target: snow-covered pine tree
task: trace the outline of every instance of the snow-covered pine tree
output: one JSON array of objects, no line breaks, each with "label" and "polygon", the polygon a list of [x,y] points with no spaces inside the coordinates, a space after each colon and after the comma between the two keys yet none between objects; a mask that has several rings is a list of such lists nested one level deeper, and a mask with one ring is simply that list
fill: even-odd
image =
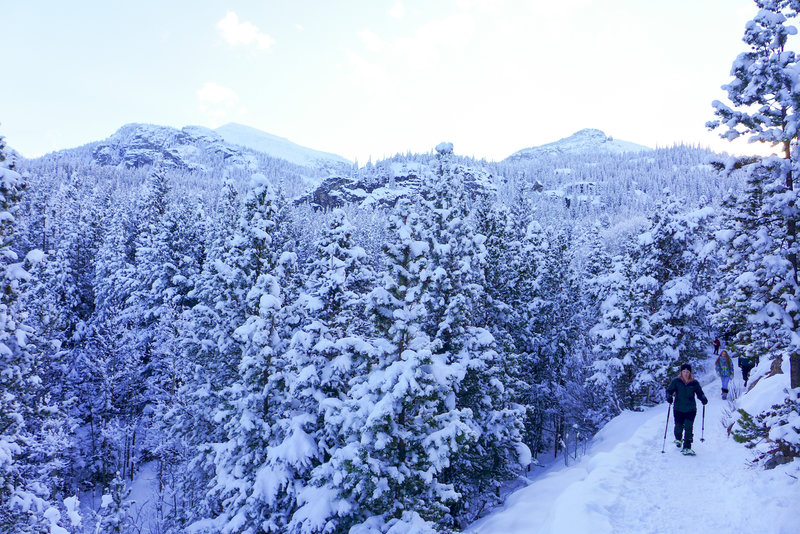
[{"label": "snow-covered pine tree", "polygon": [[600,306],[601,316],[599,322],[591,328],[590,334],[594,340],[595,359],[592,365],[593,373],[588,380],[589,387],[594,388],[610,409],[609,418],[623,410],[636,408],[639,401],[632,390],[638,368],[649,354],[648,341],[651,331],[646,303],[654,298],[657,283],[654,278],[646,276],[636,276],[633,256],[635,245],[630,243],[624,252],[613,259],[611,272],[606,280],[607,288],[602,291],[608,295]]},{"label": "snow-covered pine tree", "polygon": [[754,172],[774,174],[771,187],[783,185],[783,193],[769,196],[772,211],[785,210],[785,245],[782,254],[789,263],[791,271],[779,290],[784,296],[784,313],[792,331],[796,331],[798,302],[797,207],[796,169],[800,155],[797,148],[800,131],[800,90],[794,82],[800,61],[800,56],[786,48],[789,37],[797,33],[797,28],[789,23],[799,15],[800,4],[793,0],[778,0],[766,2],[758,0],[758,14],[747,24],[743,39],[750,49],[737,57],[731,69],[732,81],[724,86],[733,108],[719,101],[712,102],[719,119],[708,123],[709,128],[725,127],[721,137],[731,140],[746,134],[751,142],[763,142],[780,149],[780,155],[763,160],[761,165],[765,168]]},{"label": "snow-covered pine tree", "polygon": [[450,385],[455,395],[456,407],[466,414],[465,424],[470,425],[478,441],[455,452],[451,464],[444,472],[440,480],[454,486],[461,498],[450,506],[451,521],[457,524],[464,521],[471,504],[495,500],[501,482],[517,477],[522,468],[520,457],[527,458],[531,455],[521,441],[522,412],[511,408],[507,389],[510,382],[493,337],[480,321],[485,295],[486,236],[476,233],[463,168],[455,164],[451,143],[443,143],[438,146],[434,170],[423,178],[419,206],[425,239],[428,243],[427,268],[431,275],[421,296],[426,308],[424,323],[425,332],[433,343],[434,356],[452,366],[454,371]]},{"label": "snow-covered pine tree", "polygon": [[183,503],[183,485],[187,476],[186,460],[194,451],[188,448],[182,438],[169,431],[176,419],[176,414],[194,400],[183,398],[184,391],[181,387],[192,373],[184,343],[184,336],[193,329],[188,314],[196,302],[193,292],[205,259],[205,214],[199,205],[183,196],[178,196],[168,206],[155,239],[152,253],[154,269],[150,295],[150,300],[155,321],[152,327],[152,359],[141,374],[146,384],[145,397],[148,403],[145,409],[149,416],[145,423],[148,430],[140,441],[140,447],[146,454],[141,461],[158,460],[159,493],[155,507],[161,514],[165,508],[173,515],[179,513],[178,499]]},{"label": "snow-covered pine tree", "polygon": [[[78,427],[81,422],[80,397],[73,387],[80,370],[78,365],[89,331],[86,326],[94,310],[93,277],[93,266],[99,239],[99,218],[95,215],[96,205],[80,186],[85,177],[76,173],[71,175],[52,200],[52,211],[63,224],[52,232],[49,241],[51,248],[32,272],[34,278],[21,296],[21,304],[29,314],[29,323],[37,333],[29,348],[37,353],[38,374],[46,390],[45,398],[50,405],[50,422],[40,430],[53,434],[48,438],[50,452],[43,455],[60,464],[58,476],[54,476],[53,484],[73,485],[85,475],[83,454],[76,435],[67,431]],[[41,463],[46,464],[48,460],[40,458]]]},{"label": "snow-covered pine tree", "polygon": [[536,349],[536,356],[530,360],[534,363],[529,375],[531,379],[531,397],[530,404],[537,412],[543,427],[552,437],[553,450],[557,452],[563,448],[567,431],[583,424],[585,414],[584,383],[587,376],[588,352],[582,314],[585,310],[580,306],[579,282],[574,266],[575,245],[568,228],[554,229],[548,239],[549,247],[537,277],[535,300],[530,303],[534,310],[531,329],[539,333],[539,343]]},{"label": "snow-covered pine tree", "polygon": [[197,303],[192,293],[204,263],[204,214],[199,207],[185,198],[179,197],[168,205],[152,242],[152,247],[148,247],[138,255],[141,265],[149,266],[149,288],[142,296],[147,307],[147,314],[152,317],[151,332],[152,356],[142,372],[142,377],[147,385],[146,397],[151,406],[170,404],[174,400],[179,386],[185,381],[188,370],[180,344],[182,322],[178,320]]},{"label": "snow-covered pine tree", "polygon": [[192,525],[195,530],[231,533],[283,532],[295,505],[295,462],[301,462],[315,453],[306,449],[317,447],[310,438],[304,437],[296,426],[298,439],[288,441],[282,419],[291,416],[286,410],[291,404],[283,369],[289,333],[286,329],[284,281],[296,259],[294,254],[274,245],[281,243],[280,232],[286,230],[275,224],[281,205],[264,175],[254,175],[241,217],[240,231],[233,237],[230,264],[236,268],[231,274],[237,284],[235,298],[242,298],[247,319],[232,333],[243,345],[236,376],[217,398],[221,400],[212,418],[225,428],[222,442],[207,444],[213,452],[214,473],[202,512],[208,515]]},{"label": "snow-covered pine tree", "polygon": [[178,531],[195,519],[209,516],[211,511],[203,508],[207,485],[214,475],[213,452],[211,444],[221,442],[225,435],[224,427],[213,418],[224,401],[219,396],[233,384],[243,345],[232,333],[245,322],[247,315],[245,298],[253,273],[246,273],[241,270],[245,266],[240,264],[241,252],[248,242],[244,238],[234,241],[235,236],[245,236],[248,222],[244,218],[240,219],[238,194],[231,180],[226,180],[216,208],[203,225],[207,230],[205,254],[202,270],[188,296],[196,302],[192,308],[184,311],[179,320],[181,327],[177,340],[182,360],[186,362],[184,381],[179,390],[175,403],[164,415],[164,424],[169,426],[166,431],[186,453],[178,481],[180,495],[167,518],[168,525]]},{"label": "snow-covered pine tree", "polygon": [[41,258],[41,251],[32,251],[22,261],[13,249],[16,231],[15,214],[26,183],[22,176],[13,169],[13,161],[7,158],[4,138],[0,136],[0,285],[2,289],[0,293],[0,530],[22,534],[40,532],[48,528],[57,529],[60,513],[52,504],[60,488],[59,462],[53,462],[53,444],[48,442],[58,426],[49,427],[50,420],[58,412],[48,401],[40,373],[38,353],[30,342],[35,333],[25,322],[26,314],[20,307],[19,299],[23,284],[30,279],[30,261],[38,262]]},{"label": "snow-covered pine tree", "polygon": [[94,264],[94,278],[92,282],[94,297],[94,308],[92,316],[81,333],[82,342],[74,348],[73,370],[69,377],[70,388],[78,401],[72,412],[86,430],[89,438],[81,444],[81,468],[84,472],[81,478],[106,487],[118,470],[130,476],[125,469],[138,419],[130,408],[140,402],[142,388],[137,379],[138,355],[126,349],[123,339],[127,326],[122,317],[125,304],[135,285],[132,243],[134,234],[132,216],[125,207],[131,204],[118,198],[120,209],[109,213],[105,230]]},{"label": "snow-covered pine tree", "polygon": [[283,371],[290,400],[277,422],[278,434],[284,436],[281,448],[297,450],[290,466],[295,475],[294,489],[297,493],[298,509],[287,529],[298,532],[314,532],[317,527],[313,510],[330,497],[327,493],[320,497],[320,488],[325,486],[327,469],[315,469],[346,445],[341,417],[351,382],[365,369],[359,364],[369,360],[373,349],[365,339],[369,329],[364,319],[365,298],[376,277],[367,264],[365,251],[351,240],[354,229],[343,211],[337,209],[330,214],[327,228],[315,243],[305,269],[306,284],[294,303],[290,315],[298,321],[283,359]]},{"label": "snow-covered pine tree", "polygon": [[[141,455],[141,446],[152,418],[154,403],[150,397],[149,384],[155,368],[160,366],[155,337],[162,298],[160,290],[168,260],[167,253],[159,242],[169,201],[169,187],[165,169],[159,167],[151,170],[141,188],[141,201],[136,203],[135,231],[130,264],[124,271],[113,275],[127,278],[122,287],[126,288],[124,305],[117,315],[114,331],[119,337],[112,357],[116,365],[112,374],[119,375],[120,380],[109,385],[115,389],[123,383],[131,390],[123,402],[122,411],[125,415],[122,426],[113,433],[119,450],[117,465],[111,472],[119,471],[122,477],[132,479]],[[122,294],[119,288],[112,290],[118,295]]]},{"label": "snow-covered pine tree", "polygon": [[701,275],[704,267],[704,246],[707,239],[707,225],[714,213],[712,208],[702,208],[683,213],[686,207],[670,194],[665,194],[665,198],[657,207],[651,219],[651,226],[648,232],[640,237],[641,247],[636,257],[638,270],[644,276],[650,275],[655,279],[658,287],[654,301],[648,303],[651,313],[649,320],[652,336],[649,347],[650,355],[641,369],[633,386],[635,391],[639,391],[646,404],[660,400],[663,386],[682,362],[696,363],[705,357],[707,312],[710,307],[706,294],[710,288],[702,285],[708,278]]},{"label": "snow-covered pine tree", "polygon": [[[780,149],[780,156],[765,158],[753,172],[771,174],[763,210],[768,214],[781,214],[783,227],[780,234],[774,233],[777,229],[768,224],[760,231],[767,236],[781,236],[779,250],[775,250],[761,261],[783,271],[770,280],[771,292],[778,297],[762,304],[754,301],[747,305],[763,309],[748,316],[748,321],[768,326],[766,339],[744,339],[747,345],[765,343],[770,359],[792,358],[797,366],[800,338],[797,334],[800,309],[800,286],[798,271],[798,189],[797,185],[800,160],[800,87],[795,81],[800,64],[800,55],[786,49],[790,36],[797,35],[797,28],[792,23],[800,14],[800,4],[795,0],[757,0],[758,13],[746,26],[743,39],[750,49],[737,57],[731,68],[732,81],[724,86],[732,107],[718,101],[712,102],[718,119],[707,123],[711,129],[724,126],[722,137],[731,140],[746,134],[751,142],[761,142]],[[778,428],[773,431],[783,435],[789,446],[786,450],[800,451],[800,432],[787,428],[789,419],[771,418]],[[797,392],[788,388],[785,406],[797,416],[800,405]]]},{"label": "snow-covered pine tree", "polygon": [[[610,283],[614,263],[608,249],[608,245],[603,237],[604,224],[597,223],[585,229],[579,239],[583,250],[583,260],[579,265],[580,294],[580,309],[575,316],[580,325],[580,343],[585,345],[585,355],[586,361],[583,372],[584,380],[589,378],[584,374],[591,369],[595,356],[592,352],[592,342],[591,329],[601,321],[601,305],[609,296],[609,292],[619,289],[615,284]],[[605,403],[604,395],[597,395],[593,388],[583,387],[585,404],[583,423],[589,427],[583,435],[590,435],[613,415],[614,410]]]},{"label": "snow-covered pine tree", "polygon": [[512,207],[509,219],[506,223],[510,248],[507,257],[509,263],[504,267],[509,276],[506,281],[505,298],[512,311],[508,323],[509,333],[514,342],[517,357],[511,370],[512,375],[516,380],[515,401],[525,408],[524,441],[535,455],[544,450],[546,444],[545,429],[548,424],[546,411],[540,402],[543,398],[536,394],[537,384],[543,384],[545,374],[550,371],[544,367],[549,333],[545,325],[547,321],[546,311],[552,306],[555,295],[545,293],[544,279],[549,275],[547,271],[550,243],[548,235],[540,223],[531,216],[530,207],[524,199],[519,199]]},{"label": "snow-covered pine tree", "polygon": [[769,198],[782,195],[785,189],[780,176],[759,164],[746,167],[748,187],[740,195],[729,197],[724,203],[716,238],[721,261],[717,283],[717,293],[719,297],[713,319],[716,328],[726,336],[734,356],[748,356],[757,361],[762,357],[768,357],[774,347],[789,346],[789,331],[784,326],[784,291],[775,291],[776,287],[787,287],[786,279],[791,277],[791,264],[784,254],[785,218],[781,210],[773,211],[776,203]]},{"label": "snow-covered pine tree", "polygon": [[364,249],[353,242],[353,228],[343,210],[336,209],[331,213],[326,230],[315,243],[315,250],[305,268],[305,290],[294,305],[302,319],[292,339],[290,367],[296,375],[291,387],[296,389],[295,399],[305,399],[309,415],[319,418],[314,433],[319,444],[329,457],[331,450],[341,444],[335,425],[325,423],[324,412],[346,399],[350,381],[357,371],[352,364],[364,359],[363,349],[368,349],[365,338],[370,326],[365,317],[366,297],[375,282],[375,275],[368,264]]},{"label": "snow-covered pine tree", "polygon": [[124,477],[117,473],[102,496],[96,524],[94,534],[124,534],[136,527],[134,520],[130,515],[130,508],[133,503],[130,499],[130,490],[126,485]]},{"label": "snow-covered pine tree", "polygon": [[397,202],[390,220],[388,241],[385,245],[387,271],[381,283],[371,294],[369,309],[375,321],[374,352],[368,360],[355,363],[361,372],[352,382],[348,397],[341,407],[340,421],[345,445],[334,451],[332,457],[315,470],[316,491],[308,495],[324,496],[327,500],[312,502],[308,497],[300,511],[303,532],[384,532],[400,522],[408,528],[431,529],[448,516],[448,506],[460,498],[451,484],[442,483],[442,474],[460,450],[478,437],[464,421],[470,415],[456,407],[455,394],[448,385],[453,379],[453,367],[433,354],[431,340],[424,332],[425,306],[422,297],[431,274],[426,267],[429,251],[419,220],[407,198]]},{"label": "snow-covered pine tree", "polygon": [[700,209],[682,215],[678,202],[666,191],[665,198],[652,215],[649,228],[636,238],[637,247],[628,249],[629,255],[620,274],[626,282],[620,285],[617,280],[616,289],[602,305],[603,318],[593,329],[599,353],[594,365],[596,371],[590,381],[604,388],[618,409],[635,409],[660,401],[666,383],[681,362],[697,363],[704,355],[706,315],[709,304],[705,294],[709,288],[700,287],[699,282],[707,278],[700,276],[704,241],[704,225],[713,214],[712,209]]}]

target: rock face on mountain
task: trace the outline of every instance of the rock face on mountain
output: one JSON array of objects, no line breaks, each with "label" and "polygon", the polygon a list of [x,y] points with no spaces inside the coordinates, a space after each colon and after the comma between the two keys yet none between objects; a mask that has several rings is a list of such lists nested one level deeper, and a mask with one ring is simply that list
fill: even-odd
[{"label": "rock face on mountain", "polygon": [[[333,176],[323,181],[316,189],[297,199],[297,203],[308,203],[316,209],[328,209],[342,206],[346,204],[354,204],[362,207],[371,206],[392,207],[400,197],[411,197],[418,191],[425,176],[434,174],[435,162],[431,156],[430,160],[413,162],[398,160],[388,160],[373,167],[364,167],[352,176]],[[486,170],[459,163],[453,170],[463,176],[465,187],[472,192],[490,193],[496,191],[495,176]]]},{"label": "rock face on mountain", "polygon": [[98,142],[92,154],[93,160],[100,165],[122,165],[128,168],[135,168],[158,163],[170,168],[194,170],[209,162],[226,161],[233,163],[246,164],[248,159],[245,151],[226,143],[220,135],[209,129],[196,126],[190,126],[179,129],[162,126],[135,123],[123,126],[114,134],[106,140]]},{"label": "rock face on mountain", "polygon": [[296,166],[319,171],[331,171],[330,174],[341,173],[352,166],[350,162],[339,156],[313,150],[294,144],[289,141],[255,129],[236,124],[226,125],[217,131],[198,126],[188,126],[181,129],[155,125],[134,123],[123,126],[109,138],[96,144],[91,157],[97,164],[137,168],[158,163],[166,167],[191,171],[202,170],[219,165],[233,164],[258,170],[257,160],[267,158],[284,161]]},{"label": "rock face on mountain", "polygon": [[606,135],[603,131],[596,129],[583,129],[570,136],[551,143],[520,150],[508,157],[505,161],[514,161],[539,158],[545,156],[555,156],[563,154],[587,154],[600,152],[620,154],[630,152],[639,152],[653,150],[648,147],[626,141],[616,140]]},{"label": "rock face on mountain", "polygon": [[377,205],[384,207],[391,207],[402,196],[409,196],[420,187],[419,170],[409,171],[398,174],[387,175],[383,174],[369,175],[362,173],[350,177],[334,176],[323,181],[318,187],[296,200],[300,203],[308,203],[316,209],[328,209],[340,207],[346,204],[354,204],[360,206]]}]

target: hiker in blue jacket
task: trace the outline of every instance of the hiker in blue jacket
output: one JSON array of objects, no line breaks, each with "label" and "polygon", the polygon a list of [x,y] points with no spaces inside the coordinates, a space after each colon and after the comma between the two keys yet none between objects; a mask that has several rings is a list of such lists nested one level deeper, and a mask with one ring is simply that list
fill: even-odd
[{"label": "hiker in blue jacket", "polygon": [[734,374],[734,368],[730,357],[729,356],[727,351],[723,350],[715,362],[715,367],[717,374],[721,377],[722,391],[722,400],[726,399],[729,391],[728,386],[730,380]]},{"label": "hiker in blue jacket", "polygon": [[705,405],[709,403],[699,383],[692,376],[692,368],[690,364],[685,363],[680,366],[680,375],[672,380],[667,388],[667,403],[672,404],[675,400],[674,411],[674,428],[675,444],[679,449],[682,445],[682,455],[696,455],[691,448],[693,437],[693,425],[697,412],[695,396]]}]

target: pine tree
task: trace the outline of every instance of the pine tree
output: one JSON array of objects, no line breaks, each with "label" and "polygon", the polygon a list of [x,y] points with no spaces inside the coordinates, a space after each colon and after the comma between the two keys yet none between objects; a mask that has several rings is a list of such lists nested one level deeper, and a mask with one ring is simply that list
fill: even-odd
[{"label": "pine tree", "polygon": [[460,497],[459,501],[450,506],[451,522],[459,522],[471,503],[494,500],[500,481],[516,477],[520,469],[522,417],[520,412],[510,408],[510,399],[507,388],[511,382],[503,367],[500,353],[492,335],[479,320],[486,293],[485,266],[487,251],[485,245],[486,236],[476,233],[464,177],[465,170],[455,164],[451,143],[438,145],[434,171],[424,178],[421,189],[421,222],[429,249],[427,270],[432,273],[421,296],[426,308],[424,328],[433,345],[434,356],[449,364],[455,371],[450,385],[455,395],[456,408],[465,412],[464,423],[470,426],[477,440],[453,452],[450,467],[443,473],[442,481],[453,484]]},{"label": "pine tree", "polygon": [[423,241],[419,219],[406,198],[396,203],[389,227],[389,242],[384,246],[388,270],[379,286],[371,293],[369,309],[375,323],[374,351],[370,358],[356,364],[363,367],[352,383],[348,397],[339,408],[345,445],[335,451],[329,460],[315,470],[317,489],[309,494],[328,497],[324,509],[316,506],[316,513],[311,513],[312,502],[307,496],[298,515],[305,532],[346,532],[351,529],[366,529],[369,524],[417,523],[420,528],[431,528],[448,514],[448,505],[459,498],[452,485],[441,482],[441,476],[458,450],[476,437],[463,420],[468,414],[456,407],[455,396],[447,385],[452,379],[452,367],[433,354],[430,338],[424,333],[425,307],[422,298],[430,274],[426,268],[428,245]]},{"label": "pine tree", "polygon": [[616,409],[635,409],[660,401],[665,383],[682,362],[697,363],[703,356],[703,333],[709,301],[704,295],[709,288],[699,287],[702,259],[704,226],[713,212],[709,210],[698,210],[681,215],[677,201],[666,192],[666,197],[654,212],[648,229],[637,237],[636,247],[630,247],[627,256],[619,266],[620,270],[614,279],[615,287],[602,306],[604,318],[592,329],[597,341],[598,356],[594,364],[595,372],[590,381],[603,387]]},{"label": "pine tree", "polygon": [[129,514],[129,510],[133,502],[130,501],[130,490],[126,487],[124,479],[118,472],[107,489],[107,493],[103,494],[97,522],[95,529],[95,534],[123,534],[130,531],[133,526],[133,521]]},{"label": "pine tree", "polygon": [[214,473],[203,511],[211,516],[194,524],[196,528],[224,532],[283,532],[294,507],[294,477],[295,461],[302,463],[306,448],[316,446],[304,433],[301,427],[292,426],[289,393],[283,370],[288,337],[284,310],[287,296],[284,289],[296,258],[293,253],[277,247],[283,229],[275,223],[279,213],[278,199],[263,176],[255,175],[244,206],[239,231],[231,242],[233,255],[228,259],[235,268],[230,274],[238,285],[233,295],[243,302],[246,320],[232,333],[242,347],[236,374],[219,396],[220,402],[213,416],[225,428],[222,442],[208,445],[213,451]]},{"label": "pine tree", "polygon": [[741,195],[729,197],[723,207],[720,229],[716,234],[721,262],[717,288],[719,299],[713,321],[719,329],[730,336],[729,342],[735,349],[735,355],[758,359],[771,353],[774,347],[789,345],[783,311],[785,291],[775,289],[788,287],[785,280],[791,276],[791,264],[784,255],[783,237],[784,215],[779,211],[773,211],[774,202],[769,198],[783,194],[784,188],[780,180],[776,183],[776,175],[758,164],[746,169],[748,187]]},{"label": "pine tree", "polygon": [[[780,150],[780,156],[773,156],[756,163],[752,173],[772,175],[765,179],[751,177],[750,186],[751,202],[761,201],[758,180],[766,185],[762,206],[756,209],[766,216],[764,223],[754,234],[759,238],[753,242],[751,235],[743,234],[738,243],[750,241],[752,250],[737,254],[749,272],[756,271],[759,287],[770,287],[769,298],[758,300],[765,295],[763,289],[755,288],[743,278],[736,278],[733,288],[727,290],[733,304],[750,291],[756,294],[747,306],[761,309],[747,316],[747,321],[765,328],[763,333],[747,328],[737,337],[750,353],[759,353],[759,344],[775,359],[787,354],[796,360],[800,348],[797,334],[800,305],[800,283],[798,272],[797,208],[798,204],[797,171],[800,154],[798,147],[800,119],[800,90],[796,78],[800,57],[793,51],[786,49],[789,37],[797,34],[797,27],[791,24],[800,15],[800,4],[795,0],[757,0],[758,14],[747,23],[743,39],[750,49],[736,58],[731,69],[732,81],[724,86],[732,107],[715,100],[713,104],[718,120],[708,122],[709,128],[726,127],[721,137],[732,140],[742,135],[749,135],[749,140],[765,143]],[[797,406],[794,395],[787,387],[787,406]],[[763,275],[772,275],[767,283]]]},{"label": "pine tree", "polygon": [[41,359],[32,340],[35,336],[33,329],[25,324],[26,312],[20,306],[20,296],[24,283],[30,280],[31,263],[41,260],[41,251],[32,251],[22,261],[13,249],[16,232],[15,216],[26,183],[20,174],[13,170],[13,160],[7,159],[4,138],[0,136],[0,285],[2,289],[0,293],[0,530],[11,532],[40,532],[48,525],[56,529],[60,513],[48,502],[58,490],[60,464],[52,458],[59,452],[59,445],[52,442],[50,438],[63,438],[56,417],[58,408],[50,404],[40,376]]},{"label": "pine tree", "polygon": [[369,325],[365,320],[366,297],[374,283],[375,275],[367,264],[365,250],[353,242],[353,227],[342,210],[334,210],[331,214],[327,229],[317,241],[305,270],[305,291],[301,293],[295,304],[296,313],[300,318],[292,339],[288,359],[289,372],[294,375],[290,381],[296,403],[305,405],[302,409],[315,421],[308,425],[324,455],[331,456],[333,450],[342,444],[335,421],[326,421],[326,413],[346,398],[350,382],[358,373],[353,364],[363,359]]}]

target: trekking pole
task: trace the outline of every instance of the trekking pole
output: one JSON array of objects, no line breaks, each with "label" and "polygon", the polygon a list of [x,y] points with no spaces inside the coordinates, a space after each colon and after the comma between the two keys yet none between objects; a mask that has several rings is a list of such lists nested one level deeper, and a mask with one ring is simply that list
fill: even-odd
[{"label": "trekking pole", "polygon": [[705,407],[705,403],[703,406],[702,420],[701,435],[701,442],[704,442],[704,427]]},{"label": "trekking pole", "polygon": [[668,409],[667,418],[665,426],[664,438],[664,442],[662,445],[662,454],[665,453],[665,446],[666,440],[669,421],[669,417],[671,408],[671,404],[668,404]]}]

